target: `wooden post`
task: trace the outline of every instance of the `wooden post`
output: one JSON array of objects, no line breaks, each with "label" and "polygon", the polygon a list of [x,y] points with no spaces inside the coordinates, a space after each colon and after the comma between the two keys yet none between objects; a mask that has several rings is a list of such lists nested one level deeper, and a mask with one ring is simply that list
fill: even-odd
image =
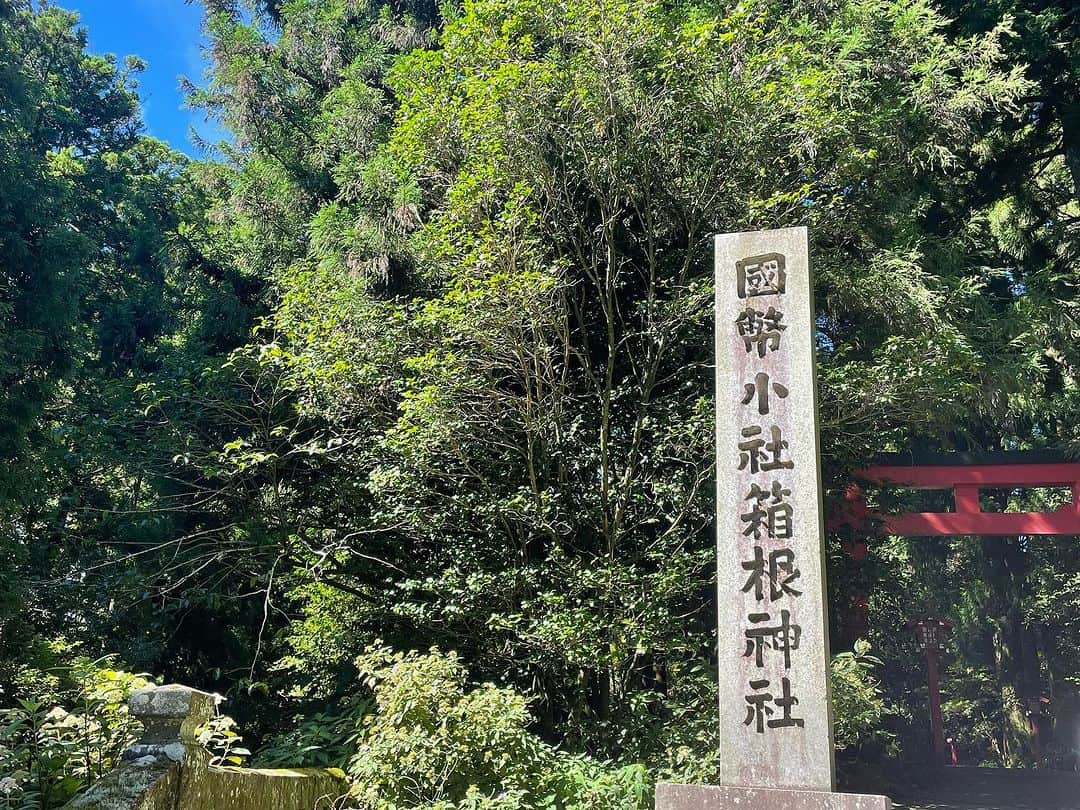
[{"label": "wooden post", "polygon": [[937,650],[928,648],[926,652],[932,740],[935,757],[935,765],[940,766],[945,760],[945,747],[941,706],[940,683]]}]

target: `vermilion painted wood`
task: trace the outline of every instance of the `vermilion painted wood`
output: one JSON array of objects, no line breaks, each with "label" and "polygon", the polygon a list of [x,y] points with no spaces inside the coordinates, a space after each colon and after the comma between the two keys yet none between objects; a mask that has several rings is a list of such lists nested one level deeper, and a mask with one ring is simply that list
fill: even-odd
[{"label": "vermilion painted wood", "polygon": [[1023,464],[937,465],[878,465],[869,467],[860,472],[858,476],[871,481],[915,488],[950,488],[959,484],[976,484],[983,487],[1012,486],[1054,486],[1069,485],[1080,482],[1080,463],[1061,463]]},{"label": "vermilion painted wood", "polygon": [[882,516],[884,533],[889,535],[910,536],[997,535],[1080,535],[1080,515],[1071,504],[1066,507],[1067,511],[1044,513],[913,513]]},{"label": "vermilion painted wood", "polygon": [[[880,516],[886,534],[914,536],[993,535],[1080,535],[1080,463],[1062,463],[942,465],[875,465],[858,473],[859,477],[876,483],[923,489],[953,489],[956,511],[952,513],[914,513]],[[1072,490],[1072,502],[1050,513],[985,513],[980,510],[979,488],[1035,487],[1033,486],[1069,486]],[[847,507],[855,515],[854,504]]]},{"label": "vermilion painted wood", "polygon": [[957,485],[954,489],[955,512],[960,513],[981,513],[981,507],[979,493],[979,487],[976,485]]}]

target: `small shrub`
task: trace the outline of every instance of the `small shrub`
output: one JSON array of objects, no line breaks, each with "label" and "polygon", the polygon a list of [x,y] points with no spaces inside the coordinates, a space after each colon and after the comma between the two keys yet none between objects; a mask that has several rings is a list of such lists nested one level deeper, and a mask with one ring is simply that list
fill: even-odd
[{"label": "small shrub", "polygon": [[597,810],[648,808],[653,787],[643,766],[635,765],[615,769],[584,757],[556,750],[528,731],[529,715],[526,699],[510,690],[488,684],[468,689],[465,669],[454,653],[402,654],[380,650],[364,656],[357,662],[374,689],[377,711],[369,716],[356,753],[347,769],[354,783],[353,797],[360,810]]},{"label": "small shrub", "polygon": [[370,700],[355,698],[344,704],[337,713],[319,712],[298,719],[299,723],[295,729],[276,736],[272,741],[259,750],[256,761],[259,765],[269,767],[334,767],[344,769],[357,750],[365,725],[365,719],[374,707]]},{"label": "small shrub", "polygon": [[4,810],[45,810],[63,805],[76,793],[91,784],[113,767],[122,752],[137,736],[139,724],[128,715],[127,700],[131,692],[148,684],[147,678],[107,666],[108,658],[100,661],[80,660],[71,666],[42,678],[42,696],[17,699],[12,706],[0,710],[0,807]]},{"label": "small shrub", "polygon": [[831,680],[835,746],[838,751],[874,747],[889,753],[895,753],[896,737],[883,727],[883,719],[892,712],[885,701],[879,683],[873,675],[874,668],[881,665],[881,661],[869,654],[871,647],[865,640],[857,640],[853,651],[836,654],[831,661]]},{"label": "small shrub", "polygon": [[200,746],[211,753],[211,765],[239,766],[243,764],[251,752],[242,746],[243,738],[235,729],[237,724],[231,717],[216,712],[209,722],[200,727],[196,732],[196,738]]}]

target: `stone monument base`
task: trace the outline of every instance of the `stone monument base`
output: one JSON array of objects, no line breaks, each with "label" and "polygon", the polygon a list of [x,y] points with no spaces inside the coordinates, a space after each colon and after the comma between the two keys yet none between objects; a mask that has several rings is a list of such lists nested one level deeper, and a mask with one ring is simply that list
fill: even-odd
[{"label": "stone monument base", "polygon": [[660,783],[656,790],[656,810],[892,810],[891,800],[884,796],[801,790],[719,786],[683,785]]}]

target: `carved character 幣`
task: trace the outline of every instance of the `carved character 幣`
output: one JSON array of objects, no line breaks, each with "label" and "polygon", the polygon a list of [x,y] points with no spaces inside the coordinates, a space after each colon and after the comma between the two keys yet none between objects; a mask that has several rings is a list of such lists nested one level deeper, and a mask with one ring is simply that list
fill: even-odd
[{"label": "carved character \u5e63", "polygon": [[782,333],[788,327],[781,323],[784,314],[771,306],[764,312],[749,306],[740,313],[735,322],[738,333],[742,339],[747,353],[756,347],[759,358],[764,358],[767,352],[776,351],[780,348]]}]

